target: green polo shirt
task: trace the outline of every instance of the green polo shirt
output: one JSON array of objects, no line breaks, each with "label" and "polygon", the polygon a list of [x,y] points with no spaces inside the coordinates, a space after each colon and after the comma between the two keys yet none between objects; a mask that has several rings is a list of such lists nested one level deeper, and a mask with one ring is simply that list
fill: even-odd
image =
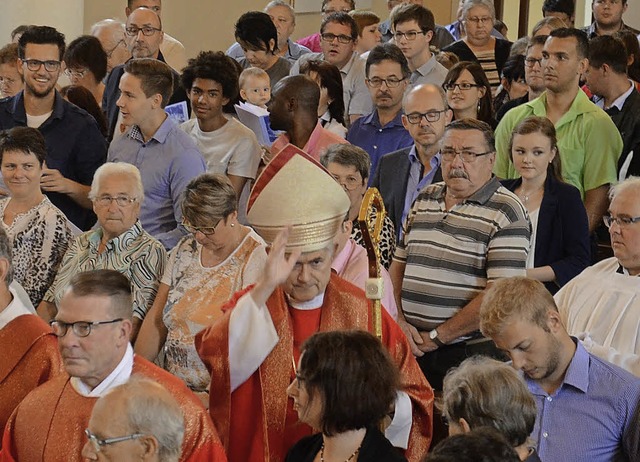
[{"label": "green polo shirt", "polygon": [[[586,191],[598,188],[603,185],[615,183],[617,179],[617,164],[623,148],[623,142],[619,132],[609,116],[601,109],[591,102],[583,91],[579,91],[569,110],[555,125],[562,166],[562,175],[565,180],[579,189],[583,200]],[[508,147],[513,129],[525,118],[532,115],[546,117],[546,92],[539,97],[507,112],[495,131],[497,153],[494,172],[499,178],[515,178],[520,177],[511,161]]]}]

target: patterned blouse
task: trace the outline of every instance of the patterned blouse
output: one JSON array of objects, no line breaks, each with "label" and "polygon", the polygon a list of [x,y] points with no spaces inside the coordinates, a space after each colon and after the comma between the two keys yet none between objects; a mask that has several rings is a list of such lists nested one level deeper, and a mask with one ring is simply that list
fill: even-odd
[{"label": "patterned blouse", "polygon": [[164,271],[167,256],[164,248],[160,242],[143,230],[139,220],[132,227],[120,235],[107,242],[105,250],[99,254],[98,250],[103,233],[101,228],[83,233],[71,242],[54,282],[44,297],[44,300],[58,304],[66,287],[73,275],[79,272],[97,269],[110,269],[118,271],[128,277],[132,284],[133,296],[133,316],[144,320],[146,313],[155,300],[160,279]]},{"label": "patterned blouse", "polygon": [[165,358],[164,366],[166,370],[180,378],[193,390],[197,392],[207,391],[210,380],[210,375],[198,355],[194,346],[194,335],[223,315],[220,308],[236,292],[256,282],[264,267],[266,259],[266,244],[252,229],[226,260],[213,267],[204,267],[201,263],[202,246],[198,244],[193,236],[187,236],[170,252],[168,264],[162,282],[170,287],[167,302],[163,312],[163,319],[168,331],[164,348]]},{"label": "patterned blouse", "polygon": [[14,277],[25,289],[34,307],[39,304],[54,278],[69,244],[73,237],[73,226],[62,212],[45,196],[40,203],[26,212],[16,216],[11,224],[7,225],[4,221],[4,211],[12,198],[5,198],[0,201],[0,212],[4,228],[12,242],[13,256]]},{"label": "patterned blouse", "polygon": [[[380,264],[386,269],[388,269],[391,263],[396,246],[395,233],[395,228],[393,222],[386,214],[383,222],[380,239],[379,249],[380,251]],[[358,221],[354,220],[353,222],[351,238],[358,244],[366,248],[365,246],[363,236]]]}]

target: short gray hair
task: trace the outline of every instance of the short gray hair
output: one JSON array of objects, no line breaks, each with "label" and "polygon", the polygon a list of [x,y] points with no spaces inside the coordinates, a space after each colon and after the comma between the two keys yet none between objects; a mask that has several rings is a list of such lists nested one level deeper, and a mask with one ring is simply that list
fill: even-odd
[{"label": "short gray hair", "polygon": [[450,370],[443,379],[442,412],[447,421],[457,423],[461,417],[466,420],[472,430],[485,426],[496,428],[514,448],[524,444],[533,430],[536,418],[536,403],[519,373],[508,364],[483,356],[476,356],[467,359],[461,363],[459,367]]},{"label": "short gray hair", "polygon": [[470,9],[471,9],[477,6],[481,6],[487,8],[489,11],[494,23],[496,19],[495,8],[493,0],[465,0],[462,10],[462,16],[463,20],[465,20]]},{"label": "short gray hair", "polygon": [[369,177],[371,165],[369,155],[361,148],[357,146],[349,144],[334,144],[329,146],[321,157],[320,162],[326,169],[330,163],[336,163],[345,166],[353,166],[361,175],[363,180]]},{"label": "short gray hair", "polygon": [[640,177],[636,176],[630,176],[622,181],[610,187],[609,196],[610,200],[614,199],[621,193],[626,191],[630,189],[636,189],[640,194]]},{"label": "short gray hair", "polygon": [[293,7],[288,3],[282,0],[271,0],[265,7],[263,11],[266,13],[271,9],[277,6],[281,6],[287,8],[292,18],[293,23],[295,26],[296,18],[295,11]]},{"label": "short gray hair", "polygon": [[144,197],[144,191],[140,171],[135,165],[124,162],[107,162],[101,166],[95,171],[90,191],[88,196],[91,201],[96,200],[100,187],[101,180],[105,177],[115,175],[128,176],[134,180],[135,190],[134,194],[136,199],[141,202]]},{"label": "short gray hair", "polygon": [[6,277],[4,281],[8,287],[13,280],[14,272],[12,261],[12,244],[11,240],[4,229],[4,227],[0,227],[0,258],[5,258],[8,262],[8,269]]},{"label": "short gray hair", "polygon": [[163,462],[177,462],[180,457],[185,430],[184,415],[176,399],[160,384],[152,380],[139,375],[134,375],[127,382],[112,389],[103,397],[99,401],[119,398],[123,400],[126,410],[125,417],[130,427],[130,432],[153,436],[158,441],[158,461]]},{"label": "short gray hair", "polygon": [[119,20],[113,19],[105,19],[94,23],[91,27],[90,34],[95,36],[100,29],[106,29],[111,32],[113,41],[117,42],[125,39],[125,24]]}]

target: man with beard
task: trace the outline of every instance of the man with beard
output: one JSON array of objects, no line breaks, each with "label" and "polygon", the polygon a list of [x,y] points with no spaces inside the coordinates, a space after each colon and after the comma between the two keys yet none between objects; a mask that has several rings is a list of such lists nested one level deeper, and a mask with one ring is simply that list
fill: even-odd
[{"label": "man with beard", "polygon": [[551,295],[541,282],[522,277],[498,280],[486,293],[480,309],[480,326],[483,333],[491,338],[499,348],[509,354],[514,368],[523,371],[526,382],[537,403],[537,416],[532,438],[537,441],[537,452],[541,460],[556,461],[582,461],[599,462],[640,460],[640,426],[638,419],[640,392],[640,379],[621,369],[588,353],[579,341],[568,334],[563,325],[555,303]]},{"label": "man with beard", "polygon": [[[157,13],[147,7],[141,7],[132,11],[128,16],[125,29],[125,40],[132,58],[151,58],[166,62],[160,50],[164,35],[160,18]],[[102,101],[102,109],[107,113],[109,140],[115,137],[120,137],[126,129],[126,125],[122,123],[122,117],[116,103],[120,95],[119,83],[124,73],[124,65],[120,65],[113,68],[108,77]],[[189,107],[189,100],[187,94],[180,84],[180,75],[172,68],[173,80],[173,92],[167,104],[173,104],[184,100]]]},{"label": "man with beard", "polygon": [[590,232],[600,225],[608,204],[607,193],[610,184],[617,180],[618,161],[623,148],[623,142],[619,132],[610,118],[603,110],[592,104],[579,86],[580,77],[588,68],[589,43],[585,32],[570,28],[560,28],[551,32],[544,45],[541,62],[546,90],[541,96],[510,111],[503,117],[495,132],[497,153],[494,171],[499,178],[515,178],[519,176],[510,158],[509,143],[514,128],[528,116],[546,117],[555,124],[564,180],[579,189],[588,215]]},{"label": "man with beard", "polygon": [[491,172],[495,159],[493,132],[488,124],[472,119],[462,119],[453,122],[446,127],[442,141],[441,153],[443,182],[430,185],[420,192],[404,225],[405,236],[398,244],[390,270],[398,311],[398,322],[405,333],[421,368],[435,390],[442,390],[442,381],[448,369],[459,365],[465,358],[476,354],[499,355],[492,343],[478,332],[479,323],[478,312],[486,288],[499,278],[524,275],[530,239],[530,226],[525,209],[516,196],[501,185]]},{"label": "man with beard", "polygon": [[63,99],[55,88],[61,69],[61,62],[65,49],[64,35],[49,26],[32,26],[25,31],[18,43],[18,69],[24,80],[24,90],[15,95],[0,102],[0,129],[9,129],[19,125],[37,128],[45,138],[47,149],[46,163],[41,180],[41,187],[53,204],[61,210],[75,225],[86,231],[95,223],[95,216],[91,211],[92,205],[88,195],[94,171],[105,162],[107,146],[95,120],[88,113]]},{"label": "man with beard", "polygon": [[322,127],[317,115],[320,93],[318,85],[308,77],[303,75],[296,75],[284,78],[274,87],[269,105],[270,117],[270,125],[273,130],[281,130],[285,132],[276,139],[271,147],[271,156],[275,156],[289,143],[301,149],[318,161],[328,146],[337,143],[347,143],[344,139]]},{"label": "man with beard", "polygon": [[371,161],[371,170],[368,175],[371,179],[377,168],[378,162],[382,155],[410,146],[413,142],[411,136],[402,123],[402,98],[409,81],[410,72],[407,61],[401,50],[394,44],[386,43],[375,47],[371,50],[367,59],[365,70],[367,78],[366,83],[375,107],[374,111],[356,120],[350,128],[346,138],[350,143],[360,147],[368,153]]}]

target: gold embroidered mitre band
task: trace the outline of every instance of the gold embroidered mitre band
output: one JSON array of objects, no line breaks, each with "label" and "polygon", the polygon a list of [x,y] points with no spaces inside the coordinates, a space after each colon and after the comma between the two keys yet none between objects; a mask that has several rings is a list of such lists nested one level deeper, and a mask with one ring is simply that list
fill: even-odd
[{"label": "gold embroidered mitre band", "polygon": [[247,217],[250,224],[267,243],[271,244],[279,232],[287,226],[291,227],[287,247],[287,253],[297,249],[303,252],[311,252],[324,248],[332,242],[350,207],[350,200],[345,192],[324,167],[297,147],[288,144],[271,160],[257,179],[250,196],[247,206]]}]

